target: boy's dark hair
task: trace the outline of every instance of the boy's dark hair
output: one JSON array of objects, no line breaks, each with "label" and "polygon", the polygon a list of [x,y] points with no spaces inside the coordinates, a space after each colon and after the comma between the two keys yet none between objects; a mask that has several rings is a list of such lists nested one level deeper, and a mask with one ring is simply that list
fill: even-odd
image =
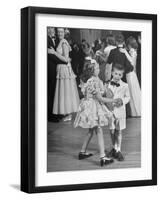
[{"label": "boy's dark hair", "polygon": [[112,66],[112,71],[115,69],[122,71],[125,71],[125,67],[124,69],[123,65],[116,63],[115,62]]},{"label": "boy's dark hair", "polygon": [[116,42],[118,42],[120,44],[124,42],[124,37],[122,33],[120,33],[116,35],[115,38]]}]

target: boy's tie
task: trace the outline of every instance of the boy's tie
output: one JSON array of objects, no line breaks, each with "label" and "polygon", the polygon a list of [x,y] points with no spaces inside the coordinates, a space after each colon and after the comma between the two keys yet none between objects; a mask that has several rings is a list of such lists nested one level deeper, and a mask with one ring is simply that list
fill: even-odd
[{"label": "boy's tie", "polygon": [[110,84],[114,86],[119,87],[120,85],[120,84],[113,81],[111,81]]}]

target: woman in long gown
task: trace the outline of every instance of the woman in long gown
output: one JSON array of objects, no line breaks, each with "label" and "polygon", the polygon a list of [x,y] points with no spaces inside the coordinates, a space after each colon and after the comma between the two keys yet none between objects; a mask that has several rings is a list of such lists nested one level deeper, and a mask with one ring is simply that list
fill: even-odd
[{"label": "woman in long gown", "polygon": [[[116,47],[115,37],[111,34],[109,35],[108,35],[106,39],[107,45],[108,46],[104,49],[104,53],[106,54],[106,63],[108,60],[108,58],[112,49],[115,49]],[[111,78],[112,64],[111,62],[111,64],[107,63],[106,66],[105,72],[106,76],[106,81],[109,81]]]},{"label": "woman in long gown", "polygon": [[126,44],[128,49],[128,53],[126,50],[127,49],[120,49],[121,52],[125,53],[126,56],[132,65],[133,65],[134,69],[133,71],[127,74],[126,75],[127,82],[129,87],[130,95],[131,97],[130,102],[131,116],[134,117],[140,117],[141,115],[141,91],[138,79],[136,73],[136,67],[137,53],[137,49],[138,45],[136,40],[131,35],[127,40]]},{"label": "woman in long gown", "polygon": [[107,56],[105,52],[104,51],[105,47],[106,49],[107,44],[106,39],[102,39],[101,42],[101,47],[100,49],[96,51],[95,56],[95,60],[99,63],[100,69],[99,78],[104,82],[105,82],[107,78],[106,77],[106,70],[107,60]]},{"label": "woman in long gown", "polygon": [[71,51],[71,48],[69,44],[65,38],[64,40],[64,28],[58,28],[57,31],[58,33],[59,43],[55,52],[53,49],[55,55],[60,59],[66,62],[68,62],[68,64],[58,64],[57,67],[57,75],[56,88],[54,97],[53,110],[53,114],[60,114],[66,116],[63,121],[67,121],[72,119],[72,113],[77,112],[79,105],[79,98],[78,91],[76,83],[76,77],[72,69],[69,56],[69,52]]}]

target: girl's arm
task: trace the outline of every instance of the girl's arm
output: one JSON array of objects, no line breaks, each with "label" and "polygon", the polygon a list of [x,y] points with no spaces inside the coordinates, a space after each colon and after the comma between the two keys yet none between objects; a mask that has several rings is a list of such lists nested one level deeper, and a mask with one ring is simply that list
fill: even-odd
[{"label": "girl's arm", "polygon": [[135,65],[134,60],[132,57],[133,56],[130,56],[126,49],[122,48],[119,49],[121,53],[124,53],[131,65],[134,66]]},{"label": "girl's arm", "polygon": [[122,100],[124,105],[128,103],[130,100],[130,94],[128,84],[125,89],[125,91],[124,98]]},{"label": "girl's arm", "polygon": [[68,63],[69,59],[69,49],[67,45],[68,44],[63,43],[62,46],[63,51],[63,55],[60,54],[54,50],[53,53],[62,61]]},{"label": "girl's arm", "polygon": [[106,97],[102,97],[100,93],[96,93],[96,99],[103,103],[108,103],[113,102],[113,99],[111,98]]},{"label": "girl's arm", "polygon": [[104,62],[107,62],[108,58],[108,55],[99,53],[98,57],[99,56]]},{"label": "girl's arm", "polygon": [[133,64],[134,68],[136,66],[137,54],[137,50],[136,50],[132,48],[129,53],[131,57]]}]

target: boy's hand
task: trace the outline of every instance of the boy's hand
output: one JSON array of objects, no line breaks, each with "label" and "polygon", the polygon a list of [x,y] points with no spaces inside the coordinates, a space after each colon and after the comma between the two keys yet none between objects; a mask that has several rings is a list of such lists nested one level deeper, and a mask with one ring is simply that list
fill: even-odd
[{"label": "boy's hand", "polygon": [[118,98],[114,100],[114,102],[116,107],[119,107],[123,105],[123,102],[121,98]]},{"label": "boy's hand", "polygon": [[55,54],[56,50],[55,52],[54,48],[50,47],[52,48],[48,48],[48,54]]}]

